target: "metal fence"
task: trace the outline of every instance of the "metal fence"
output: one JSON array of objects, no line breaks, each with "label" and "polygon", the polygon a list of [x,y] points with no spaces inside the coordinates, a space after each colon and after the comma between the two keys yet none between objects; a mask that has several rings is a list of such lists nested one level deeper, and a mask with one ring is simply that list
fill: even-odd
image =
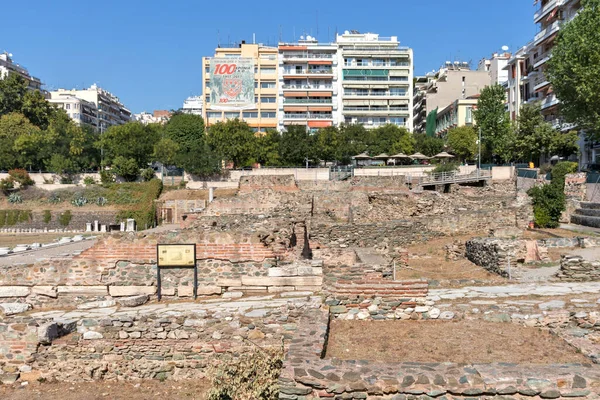
[{"label": "metal fence", "polygon": [[537,170],[521,168],[517,168],[517,176],[522,178],[537,179],[538,177],[538,172]]}]

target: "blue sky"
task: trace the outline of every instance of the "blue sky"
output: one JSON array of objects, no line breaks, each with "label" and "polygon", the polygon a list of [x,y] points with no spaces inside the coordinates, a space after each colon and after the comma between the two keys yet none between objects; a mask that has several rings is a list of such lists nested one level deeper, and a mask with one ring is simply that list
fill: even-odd
[{"label": "blue sky", "polygon": [[186,97],[201,92],[201,59],[203,55],[212,55],[219,36],[222,43],[252,40],[252,34],[261,43],[277,43],[280,33],[283,41],[292,41],[304,33],[316,36],[322,42],[333,39],[335,31],[353,30],[378,33],[383,36],[398,36],[401,44],[414,48],[416,75],[438,68],[446,60],[465,60],[473,63],[506,45],[513,51],[531,40],[537,29],[533,22],[533,0],[442,0],[316,1],[312,2],[231,0],[172,0],[168,2],[153,0],[55,1],[31,0],[26,3],[7,1],[2,7],[3,18],[0,24],[0,49],[13,53],[13,58],[45,83],[47,89],[83,87],[96,83],[117,95],[134,112],[179,108]]}]

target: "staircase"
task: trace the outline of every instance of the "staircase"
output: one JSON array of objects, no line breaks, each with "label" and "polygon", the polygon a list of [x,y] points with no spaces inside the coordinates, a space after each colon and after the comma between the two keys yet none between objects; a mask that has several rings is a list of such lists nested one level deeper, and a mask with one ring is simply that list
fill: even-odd
[{"label": "staircase", "polygon": [[580,208],[575,210],[574,214],[571,215],[571,223],[574,224],[597,228],[600,228],[600,203],[584,202],[580,202]]}]

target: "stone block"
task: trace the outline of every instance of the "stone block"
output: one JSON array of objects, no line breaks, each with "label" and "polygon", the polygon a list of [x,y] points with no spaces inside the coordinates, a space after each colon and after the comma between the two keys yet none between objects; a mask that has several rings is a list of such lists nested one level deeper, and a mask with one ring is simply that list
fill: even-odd
[{"label": "stone block", "polygon": [[78,305],[77,308],[80,309],[86,310],[98,308],[102,308],[111,307],[115,305],[117,303],[113,300],[105,300],[103,301],[96,301],[88,302]]},{"label": "stone block", "polygon": [[193,287],[191,286],[178,286],[177,291],[178,298],[179,297],[189,297],[193,296]]},{"label": "stone block", "polygon": [[223,293],[222,297],[226,299],[235,298],[240,298],[243,296],[243,292],[235,291],[231,291],[233,292],[227,292]]},{"label": "stone block", "polygon": [[271,286],[269,287],[268,288],[268,292],[271,293],[275,293],[290,292],[295,290],[295,287],[291,286]]},{"label": "stone block", "polygon": [[57,298],[58,295],[56,287],[52,286],[33,286],[31,290],[33,294],[41,295],[54,298]]},{"label": "stone block", "polygon": [[58,286],[57,291],[59,295],[82,295],[99,296],[103,296],[107,295],[107,287],[103,285],[99,285],[95,286]]},{"label": "stone block", "polygon": [[124,297],[140,295],[154,295],[156,292],[156,286],[109,286],[109,294],[114,297]]},{"label": "stone block", "polygon": [[286,266],[287,267],[273,267],[268,269],[268,276],[271,277],[288,277],[297,276],[298,274],[298,268],[294,267],[290,267]]},{"label": "stone block", "polygon": [[83,339],[88,340],[93,340],[102,339],[103,337],[103,335],[99,332],[92,331],[88,331],[83,334]]},{"label": "stone block", "polygon": [[323,280],[322,276],[301,277],[253,277],[246,276],[242,277],[242,286],[318,286],[322,285]]},{"label": "stone block", "polygon": [[43,344],[50,344],[55,338],[59,337],[59,330],[58,323],[54,322],[50,322],[52,323],[47,323],[42,325],[38,327],[38,340]]},{"label": "stone block", "polygon": [[216,283],[218,286],[227,287],[238,286],[242,286],[242,282],[241,278],[219,278]]},{"label": "stone block", "polygon": [[117,300],[118,304],[124,307],[136,307],[141,305],[147,302],[149,298],[149,296],[145,294],[141,295],[127,297],[123,297]]},{"label": "stone block", "polygon": [[32,309],[32,305],[27,303],[0,303],[0,309],[6,316],[11,315],[22,313],[28,311]]},{"label": "stone block", "polygon": [[15,297],[25,297],[29,295],[30,293],[30,288],[26,286],[0,286],[0,298]]},{"label": "stone block", "polygon": [[200,295],[220,295],[222,290],[221,291],[221,286],[217,286],[199,285],[197,288],[197,294]]},{"label": "stone block", "polygon": [[176,288],[174,287],[170,287],[166,288],[161,288],[161,295],[164,296],[175,296],[176,292]]},{"label": "stone block", "polygon": [[298,267],[298,275],[301,276],[319,276],[323,274],[322,267]]}]

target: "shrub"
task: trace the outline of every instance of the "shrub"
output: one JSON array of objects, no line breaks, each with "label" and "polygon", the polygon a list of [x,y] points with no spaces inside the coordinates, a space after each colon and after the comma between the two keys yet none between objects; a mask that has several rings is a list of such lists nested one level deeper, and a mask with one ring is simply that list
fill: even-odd
[{"label": "shrub", "polygon": [[553,167],[551,164],[547,163],[543,164],[542,164],[539,169],[539,173],[542,175],[544,175],[552,171]]},{"label": "shrub", "polygon": [[432,170],[432,174],[433,173],[454,172],[459,170],[459,163],[447,162],[438,165]]},{"label": "shrub", "polygon": [[89,186],[96,184],[96,182],[94,178],[90,176],[86,176],[83,181],[84,185]]},{"label": "shrub", "polygon": [[71,200],[71,204],[77,207],[82,207],[87,204],[88,200],[88,199],[81,194],[78,194],[76,197]]},{"label": "shrub", "polygon": [[108,200],[104,197],[98,197],[96,200],[96,204],[99,206],[103,206],[107,204],[108,202]]},{"label": "shrub", "polygon": [[553,180],[552,183],[545,185],[531,188],[527,193],[532,198],[532,202],[534,213],[534,220],[537,226],[543,228],[555,228],[559,226],[559,221],[562,213],[565,209],[564,183],[560,184]]},{"label": "shrub", "polygon": [[23,200],[20,194],[16,193],[11,193],[8,197],[8,202],[12,204],[22,203]]},{"label": "shrub", "polygon": [[150,180],[155,178],[155,171],[151,168],[146,168],[141,171],[141,176],[144,181],[150,181]]},{"label": "shrub", "polygon": [[158,198],[162,190],[162,182],[156,178],[146,183],[137,183],[121,184],[124,185],[144,185],[142,191],[135,207],[135,208],[120,211],[117,216],[117,221],[123,221],[129,218],[133,218],[136,222],[137,226],[141,229],[149,228],[154,226],[156,222],[156,208],[154,200]]},{"label": "shrub", "polygon": [[73,182],[73,181],[72,177],[68,176],[61,176],[60,179],[60,184],[72,184]]},{"label": "shrub", "polygon": [[560,185],[564,188],[565,176],[568,174],[573,173],[577,171],[578,164],[575,162],[558,162],[552,169],[551,174],[553,183]]},{"label": "shrub", "polygon": [[6,194],[12,189],[14,188],[14,182],[13,178],[9,176],[10,177],[0,180],[0,191],[1,191]]},{"label": "shrub", "polygon": [[235,400],[239,399],[274,400],[279,398],[278,378],[283,364],[283,349],[261,349],[241,354],[239,359],[223,359],[210,370],[211,387],[207,395],[207,400]]},{"label": "shrub", "polygon": [[32,180],[29,174],[26,170],[22,169],[15,169],[7,171],[10,177],[11,177],[17,182],[24,188],[28,186],[34,185],[35,182]]},{"label": "shrub", "polygon": [[47,200],[49,204],[57,204],[61,202],[62,200],[59,195],[53,192],[54,193],[51,193]]},{"label": "shrub", "polygon": [[12,226],[18,223],[27,222],[31,220],[32,214],[31,210],[0,210],[0,227],[7,226]]},{"label": "shrub", "polygon": [[43,220],[45,224],[51,223],[50,222],[52,218],[52,215],[50,210],[44,210],[43,215]]},{"label": "shrub", "polygon": [[104,169],[100,171],[101,184],[107,184],[114,183],[115,181],[115,175],[113,171]]},{"label": "shrub", "polygon": [[184,180],[181,180],[179,184],[179,189],[185,189],[187,185],[188,182]]},{"label": "shrub", "polygon": [[68,226],[72,218],[72,215],[70,210],[67,210],[59,216],[59,223],[63,226],[65,227]]}]

